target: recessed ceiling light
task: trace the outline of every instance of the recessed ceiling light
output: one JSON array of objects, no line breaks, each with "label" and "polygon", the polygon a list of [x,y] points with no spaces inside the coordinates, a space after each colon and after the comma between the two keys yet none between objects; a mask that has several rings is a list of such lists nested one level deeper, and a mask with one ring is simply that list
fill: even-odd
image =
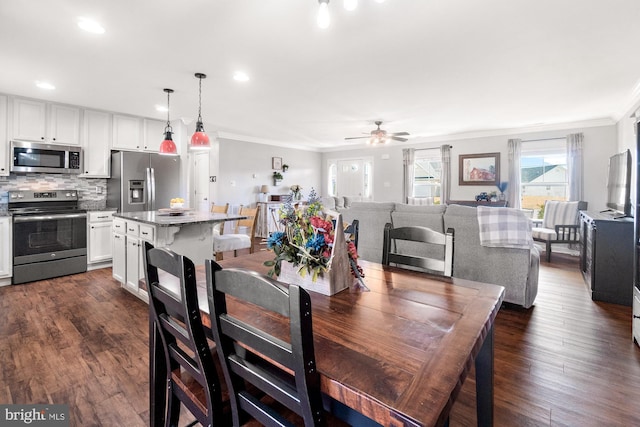
[{"label": "recessed ceiling light", "polygon": [[155,108],[158,112],[163,112],[163,113],[168,111],[168,110],[167,106],[160,105],[156,105]]},{"label": "recessed ceiling light", "polygon": [[42,81],[36,81],[35,83],[38,88],[46,90],[54,90],[55,88],[56,87],[52,84],[48,82]]},{"label": "recessed ceiling light", "polygon": [[233,79],[240,82],[245,82],[250,80],[249,76],[244,72],[242,71],[236,71],[233,76]]},{"label": "recessed ceiling light", "polygon": [[88,18],[83,17],[79,17],[77,22],[78,27],[88,32],[95,34],[103,34],[106,30],[97,22]]}]

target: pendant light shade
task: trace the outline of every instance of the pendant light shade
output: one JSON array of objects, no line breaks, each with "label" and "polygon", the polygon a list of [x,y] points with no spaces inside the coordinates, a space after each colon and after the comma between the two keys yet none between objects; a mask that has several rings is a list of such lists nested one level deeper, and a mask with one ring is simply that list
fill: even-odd
[{"label": "pendant light shade", "polygon": [[177,147],[172,138],[172,127],[171,127],[169,114],[170,108],[170,94],[174,92],[172,89],[165,88],[164,90],[167,94],[167,123],[165,129],[165,138],[160,145],[159,154],[166,155],[171,155],[178,156]]},{"label": "pendant light shade", "polygon": [[198,117],[196,125],[196,129],[194,133],[191,138],[190,145],[190,150],[206,150],[210,149],[210,141],[209,136],[205,132],[202,119],[201,112],[201,89],[202,79],[206,78],[206,75],[202,73],[195,73],[195,77],[199,79],[199,102]]}]

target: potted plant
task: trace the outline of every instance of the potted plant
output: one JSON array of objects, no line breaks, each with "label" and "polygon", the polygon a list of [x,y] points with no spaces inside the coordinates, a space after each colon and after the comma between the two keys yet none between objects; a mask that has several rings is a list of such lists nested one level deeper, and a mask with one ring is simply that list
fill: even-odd
[{"label": "potted plant", "polygon": [[273,174],[274,185],[278,185],[278,184],[281,180],[282,182],[283,176],[280,172],[276,171],[274,171]]},{"label": "potted plant", "polygon": [[285,164],[282,165],[282,170],[283,172],[287,172],[287,171],[289,167],[289,165]]}]

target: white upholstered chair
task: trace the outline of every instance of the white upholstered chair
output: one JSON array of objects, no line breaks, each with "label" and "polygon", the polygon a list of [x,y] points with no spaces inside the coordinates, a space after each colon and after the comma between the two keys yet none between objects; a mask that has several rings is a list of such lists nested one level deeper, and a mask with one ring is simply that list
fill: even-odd
[{"label": "white upholstered chair", "polygon": [[555,243],[572,244],[578,243],[580,238],[579,229],[579,220],[578,215],[580,210],[587,210],[587,202],[581,201],[558,201],[546,200],[544,214],[541,226],[532,228],[532,234],[533,240],[546,243],[546,261],[550,263],[551,255],[551,244]]},{"label": "white upholstered chair", "polygon": [[[213,251],[217,260],[223,260],[223,252],[234,251],[234,256],[237,256],[237,250],[249,248],[251,254],[254,252],[254,241],[256,224],[260,207],[259,204],[256,208],[240,207],[239,214],[248,218],[237,221],[236,226],[235,233],[225,234],[222,231],[218,234],[214,233],[213,240]],[[246,233],[241,232],[243,228],[246,228]]]}]

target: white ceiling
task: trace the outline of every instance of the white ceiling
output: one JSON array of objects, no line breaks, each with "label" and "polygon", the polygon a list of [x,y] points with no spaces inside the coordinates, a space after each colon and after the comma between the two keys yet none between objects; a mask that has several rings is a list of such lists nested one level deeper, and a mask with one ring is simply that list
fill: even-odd
[{"label": "white ceiling", "polygon": [[[203,115],[209,133],[316,149],[364,146],[366,140],[344,141],[344,137],[357,136],[374,128],[373,121],[380,119],[388,132],[408,131],[412,142],[459,133],[553,125],[559,123],[598,119],[617,119],[637,99],[640,59],[636,46],[640,38],[640,1],[634,0],[388,0],[380,4],[373,0],[361,0],[355,12],[344,11],[341,0],[330,0],[331,23],[327,30],[318,29],[315,20],[318,7],[317,0],[1,0],[0,5],[0,92],[162,119],[167,115],[156,111],[154,105],[166,105],[165,86],[176,90],[171,99],[171,118],[191,122],[197,116],[198,82],[193,73],[204,72],[209,76],[203,82]],[[101,21],[107,33],[93,36],[78,29],[75,23],[81,15]],[[235,70],[245,70],[252,79],[243,85],[231,79]],[[50,80],[57,90],[47,92],[33,86],[36,80]]]}]

